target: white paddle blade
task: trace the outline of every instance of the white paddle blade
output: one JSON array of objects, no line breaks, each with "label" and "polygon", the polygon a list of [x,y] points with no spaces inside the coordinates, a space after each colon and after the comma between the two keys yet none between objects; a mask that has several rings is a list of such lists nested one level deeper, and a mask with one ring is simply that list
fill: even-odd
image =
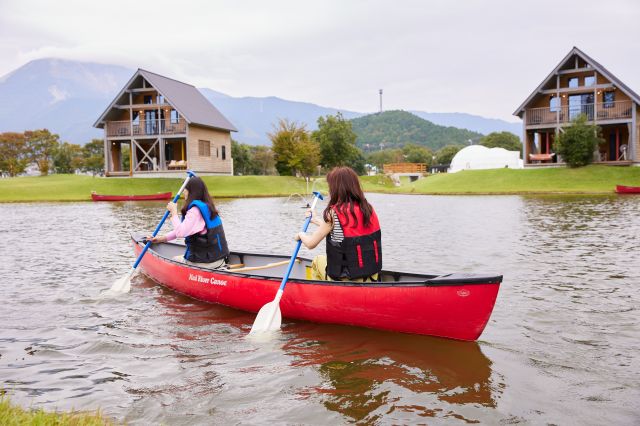
[{"label": "white paddle blade", "polygon": [[281,325],[281,314],[279,306],[279,301],[273,301],[268,303],[263,306],[258,313],[256,318],[252,326],[250,333],[274,331],[279,330]]},{"label": "white paddle blade", "polygon": [[129,293],[131,288],[131,279],[135,270],[132,271],[123,276],[119,278],[115,281],[110,289],[110,293]]}]

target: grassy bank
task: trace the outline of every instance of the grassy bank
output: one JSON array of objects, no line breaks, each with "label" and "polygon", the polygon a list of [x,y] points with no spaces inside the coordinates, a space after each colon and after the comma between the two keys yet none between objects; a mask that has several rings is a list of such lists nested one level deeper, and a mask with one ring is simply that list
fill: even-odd
[{"label": "grassy bank", "polygon": [[42,409],[26,410],[11,404],[8,398],[4,396],[0,396],[0,424],[8,426],[18,425],[59,426],[100,426],[113,424],[111,422],[100,415],[100,413],[81,413],[77,412],[67,413],[56,413],[46,412]]},{"label": "grassy bank", "polygon": [[[4,179],[0,179],[0,202],[41,201],[89,201],[91,191],[110,195],[151,194],[159,192],[174,192],[178,190],[183,180],[170,178],[107,178],[73,175],[54,175],[43,177],[23,177]],[[304,179],[282,176],[207,176],[203,178],[214,197],[288,196],[293,193],[305,193],[307,186]]]},{"label": "grassy bank", "polygon": [[531,169],[518,170],[508,169],[502,169],[463,171],[453,174],[436,174],[412,183],[406,183],[394,191],[433,194],[524,194],[547,193],[602,194],[613,193],[617,184],[633,186],[640,186],[640,167],[589,166],[575,169],[565,168]]},{"label": "grassy bank", "polygon": [[[361,178],[365,191],[374,192],[430,194],[524,194],[547,193],[612,194],[616,184],[640,186],[640,167],[623,167],[590,166],[576,169],[563,168],[518,170],[504,169],[465,171],[453,174],[436,174],[412,183],[403,178],[401,186],[395,188],[389,178],[382,176],[367,176]],[[175,192],[181,184],[182,179],[152,178],[105,178],[70,175],[55,175],[44,177],[27,177],[0,179],[0,202],[41,201],[89,201],[91,191],[112,195],[147,194],[170,191]],[[203,178],[214,196],[221,197],[287,196],[294,193],[304,194],[313,188],[326,192],[326,182],[321,177],[316,184],[307,185],[304,179],[284,176],[208,176]]]}]

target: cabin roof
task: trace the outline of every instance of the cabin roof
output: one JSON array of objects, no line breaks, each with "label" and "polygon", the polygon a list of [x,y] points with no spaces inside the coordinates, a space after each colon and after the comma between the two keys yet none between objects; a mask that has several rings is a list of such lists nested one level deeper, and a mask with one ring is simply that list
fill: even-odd
[{"label": "cabin roof", "polygon": [[216,108],[207,100],[197,88],[192,85],[176,80],[142,69],[138,69],[94,124],[94,127],[103,128],[108,115],[125,92],[129,89],[139,75],[146,80],[150,85],[162,95],[168,103],[174,107],[185,119],[190,124],[201,125],[207,127],[231,131],[237,131],[234,125]]},{"label": "cabin roof", "polygon": [[576,55],[583,59],[587,63],[621,90],[634,101],[640,104],[640,95],[637,94],[599,63],[578,48],[574,46],[571,50],[559,63],[551,72],[529,96],[516,110],[513,114],[514,115],[521,117],[526,107],[539,93],[542,89],[571,58]]}]

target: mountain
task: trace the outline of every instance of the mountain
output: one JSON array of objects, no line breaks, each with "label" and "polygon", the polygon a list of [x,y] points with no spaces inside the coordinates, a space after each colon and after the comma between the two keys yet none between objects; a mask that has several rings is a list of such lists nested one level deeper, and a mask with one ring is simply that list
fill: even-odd
[{"label": "mountain", "polygon": [[238,134],[234,134],[233,138],[241,142],[253,145],[262,145],[270,143],[266,135],[273,130],[273,126],[281,118],[307,124],[307,129],[312,130],[316,129],[318,117],[341,112],[346,119],[354,118],[363,115],[360,113],[333,108],[324,107],[309,103],[290,101],[275,97],[246,97],[236,98],[228,96],[220,96],[220,93],[209,89],[200,89],[204,96],[222,112],[239,130]]},{"label": "mountain", "polygon": [[91,126],[109,104],[115,95],[132,75],[132,70],[118,66],[79,62],[56,59],[44,59],[30,62],[0,79],[0,131],[20,131],[39,128],[47,128],[61,135],[61,139],[83,144],[95,137],[102,137],[102,131]]},{"label": "mountain", "polygon": [[463,113],[433,113],[418,111],[409,111],[412,113],[424,119],[436,124],[443,126],[455,127],[469,130],[481,133],[485,135],[494,132],[498,132],[507,131],[513,133],[518,136],[522,134],[522,123],[510,122],[504,120],[487,118],[475,115]]},{"label": "mountain", "polygon": [[[41,59],[32,61],[0,78],[0,131],[20,131],[39,128],[47,128],[60,135],[62,140],[80,144],[84,144],[93,138],[102,138],[103,132],[91,126],[134,73],[134,69],[118,66],[58,59]],[[198,89],[240,130],[232,136],[241,142],[257,145],[269,143],[267,135],[280,117],[305,124],[309,130],[315,129],[318,117],[340,111],[346,119],[361,117],[363,113],[316,105],[311,103],[291,101],[275,97],[235,97],[207,88]],[[459,113],[438,114],[415,111],[415,114],[439,124],[466,128],[484,133],[506,130],[504,126],[512,123]],[[516,131],[520,135],[519,124]]]},{"label": "mountain", "polygon": [[387,111],[352,119],[352,127],[357,136],[357,143],[360,148],[364,148],[366,151],[384,148],[398,148],[410,143],[421,145],[436,151],[444,146],[453,144],[464,145],[469,144],[469,140],[476,141],[481,138],[482,134],[464,129],[437,125],[412,113],[404,111]]}]

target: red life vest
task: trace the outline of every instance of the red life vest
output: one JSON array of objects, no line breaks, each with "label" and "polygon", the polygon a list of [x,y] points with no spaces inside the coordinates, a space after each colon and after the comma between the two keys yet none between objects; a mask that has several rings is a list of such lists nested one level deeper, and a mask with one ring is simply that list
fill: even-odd
[{"label": "red life vest", "polygon": [[344,240],[340,243],[332,241],[330,234],[326,237],[327,275],[334,280],[364,278],[368,278],[382,270],[381,232],[377,216],[374,210],[372,212],[368,226],[364,226],[364,220],[359,205],[355,204],[353,206],[356,221],[351,213],[351,204],[345,210],[346,215],[342,214],[335,206],[332,208],[340,223],[344,234]]}]

